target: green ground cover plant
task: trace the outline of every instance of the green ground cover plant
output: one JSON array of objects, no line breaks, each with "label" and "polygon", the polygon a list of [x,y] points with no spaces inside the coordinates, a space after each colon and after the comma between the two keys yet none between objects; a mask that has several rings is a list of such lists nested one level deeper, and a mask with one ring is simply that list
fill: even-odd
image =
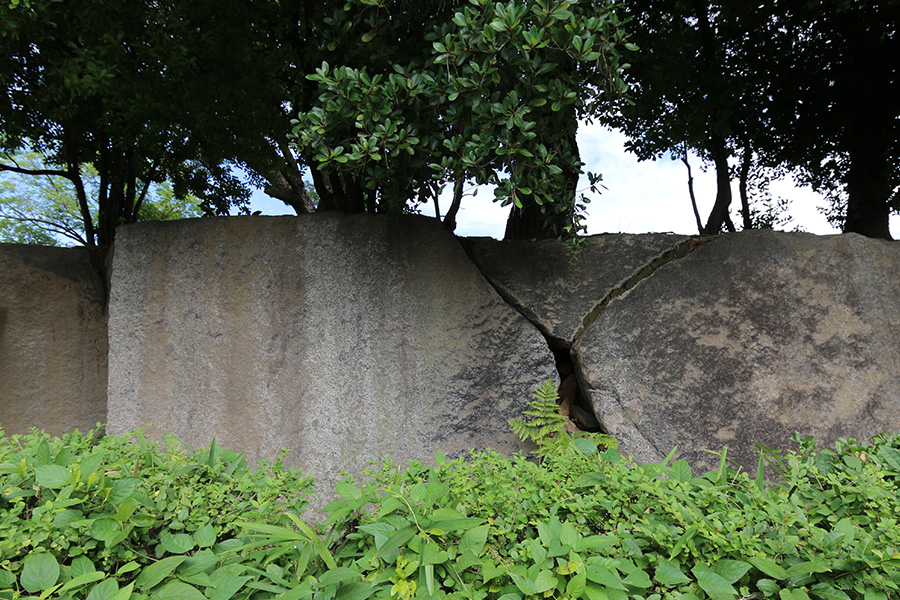
[{"label": "green ground cover plant", "polygon": [[[450,460],[439,453],[434,465],[374,463],[363,477],[346,479],[336,487],[339,498],[324,508],[328,519],[315,525],[302,520],[311,481],[277,462],[251,470],[241,456],[215,446],[193,452],[173,444],[157,447],[139,434],[122,437],[74,434],[53,439],[38,433],[0,438],[0,598],[84,598],[92,600],[153,598],[327,600],[519,600],[549,598],[564,600],[743,600],[769,598],[780,600],[886,600],[900,597],[900,506],[897,497],[900,468],[900,436],[878,436],[866,444],[842,439],[833,450],[820,450],[811,438],[799,439],[793,451],[761,449],[761,466],[755,476],[731,470],[723,450],[717,470],[697,475],[684,460],[637,465],[614,449],[579,444],[577,453],[506,457],[493,452],[475,452]],[[763,459],[781,473],[777,483],[763,480]]]}]

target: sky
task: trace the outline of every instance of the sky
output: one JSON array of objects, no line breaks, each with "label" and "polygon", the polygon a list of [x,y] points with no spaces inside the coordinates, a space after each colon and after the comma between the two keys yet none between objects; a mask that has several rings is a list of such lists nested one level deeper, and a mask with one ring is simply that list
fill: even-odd
[{"label": "sky", "polygon": [[[640,162],[624,148],[626,136],[598,125],[583,125],[579,128],[578,141],[582,160],[586,163],[585,171],[600,172],[604,188],[599,195],[589,194],[586,223],[588,234],[668,232],[697,235],[697,227],[691,206],[687,183],[687,170],[682,162],[668,159]],[[463,198],[457,221],[456,235],[470,237],[483,236],[502,239],[509,208],[493,202],[493,190],[485,188]],[[839,233],[817,209],[825,204],[822,197],[808,188],[798,187],[790,180],[773,182],[771,189],[773,198],[784,197],[790,200],[789,210],[792,220],[783,229],[800,230],[822,235]],[[695,157],[691,162],[695,191],[701,218],[705,222],[715,199],[715,174],[713,170],[701,172],[699,159]],[[251,201],[251,211],[259,210],[264,214],[293,214],[292,210],[281,202],[270,198],[261,192],[255,192]],[[891,221],[891,234],[896,239],[900,238],[900,217],[894,216]],[[448,186],[439,202],[443,210],[450,206],[451,191]],[[739,204],[736,183],[733,190],[733,218]],[[423,207],[423,214],[433,215],[433,206]]]}]

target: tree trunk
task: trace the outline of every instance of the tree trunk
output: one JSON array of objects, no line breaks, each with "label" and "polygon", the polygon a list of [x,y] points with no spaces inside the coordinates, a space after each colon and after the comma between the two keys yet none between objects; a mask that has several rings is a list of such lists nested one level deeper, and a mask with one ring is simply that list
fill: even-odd
[{"label": "tree trunk", "polygon": [[[890,100],[896,92],[896,86],[889,81],[885,65],[872,57],[871,49],[862,44],[855,44],[862,47],[848,48],[845,68],[847,84],[842,95],[841,108],[846,115],[850,167],[847,174],[846,187],[848,198],[846,219],[842,231],[857,233],[871,238],[892,239],[889,228],[891,185],[891,165],[890,150],[892,133],[896,131],[894,105]],[[866,40],[870,34],[870,25],[862,12],[853,10],[846,13],[842,22],[845,38],[852,42]],[[887,60],[897,60],[895,55]],[[882,43],[880,49],[886,48]]]},{"label": "tree trunk", "polygon": [[890,196],[887,127],[871,115],[878,110],[867,107],[860,107],[852,120],[850,151],[850,165],[847,178],[847,190],[848,198],[846,219],[843,229],[845,233],[854,232],[868,237],[892,240],[889,225],[890,208],[888,200]]},{"label": "tree trunk", "polygon": [[748,182],[750,169],[752,158],[752,154],[749,149],[745,149],[742,157],[739,178],[739,190],[741,205],[741,212],[744,230],[752,229],[754,225],[752,221],[749,205],[748,188]]},{"label": "tree trunk", "polygon": [[[718,235],[721,231],[724,224],[730,224],[729,210],[732,198],[728,162],[728,153],[724,138],[715,135],[709,142],[709,149],[712,156],[716,171],[717,193],[714,205],[707,222],[701,233],[705,235]],[[729,229],[733,229],[733,223]]]},{"label": "tree trunk", "polygon": [[566,155],[570,151],[574,157],[574,164],[578,164],[580,168],[575,168],[570,164],[563,164],[561,178],[562,186],[554,195],[553,205],[545,205],[550,214],[545,214],[537,204],[525,203],[521,209],[513,205],[507,222],[504,240],[539,239],[553,239],[562,236],[573,219],[581,164],[576,135],[578,124],[574,108],[570,108],[563,119],[567,133],[559,141],[561,148],[559,154]]},{"label": "tree trunk", "polygon": [[703,235],[703,227],[696,200],[693,183],[692,170],[689,161],[687,144],[684,143],[682,161],[686,166],[688,173],[688,189],[693,211],[695,218],[699,234]]}]

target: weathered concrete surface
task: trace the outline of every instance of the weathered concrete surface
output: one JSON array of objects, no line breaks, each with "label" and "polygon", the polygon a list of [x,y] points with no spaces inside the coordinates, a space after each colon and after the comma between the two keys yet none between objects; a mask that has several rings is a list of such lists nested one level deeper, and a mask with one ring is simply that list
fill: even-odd
[{"label": "weathered concrete surface", "polygon": [[219,446],[248,450],[248,456],[267,459],[286,446],[291,464],[310,470],[327,489],[342,470],[358,473],[368,460],[432,460],[438,448],[451,455],[476,447],[508,452],[520,448],[506,421],[521,414],[534,389],[554,373],[553,358],[538,330],[502,300],[469,261],[457,240],[434,220],[422,217],[348,216],[333,213],[298,217],[242,217],[131,225],[117,230],[110,305],[109,432],[120,433],[151,423],[150,434],[172,433],[193,447],[207,444],[214,435]]},{"label": "weathered concrete surface", "polygon": [[585,245],[574,255],[567,245],[557,241],[498,241],[487,238],[469,238],[465,241],[470,257],[506,300],[531,320],[558,346],[567,347],[593,319],[601,304],[612,293],[628,285],[632,279],[645,275],[644,269],[673,249],[676,244],[685,240],[684,236],[665,234],[605,234],[587,237]]},{"label": "weathered concrete surface", "polygon": [[599,418],[620,441],[623,450],[641,461],[658,460],[678,444],[680,455],[698,467],[712,467],[718,459],[701,450],[728,446],[728,456],[751,468],[756,465],[755,440],[775,449],[789,447],[792,433],[812,434],[829,446],[840,435],[864,440],[877,433],[900,431],[900,244],[853,235],[821,237],[807,234],[758,231],[723,236],[675,262],[664,265],[628,293],[611,302],[573,348]]},{"label": "weathered concrete surface", "polygon": [[107,334],[102,279],[89,262],[87,250],[80,248],[52,248],[36,246],[0,244],[0,424],[7,434],[26,433],[34,426],[56,435],[77,429],[87,431],[106,419]]}]

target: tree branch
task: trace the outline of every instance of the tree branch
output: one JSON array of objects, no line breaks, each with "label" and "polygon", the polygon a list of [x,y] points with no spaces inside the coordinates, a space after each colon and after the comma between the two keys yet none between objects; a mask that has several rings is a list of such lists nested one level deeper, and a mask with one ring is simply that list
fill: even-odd
[{"label": "tree branch", "polygon": [[38,170],[27,169],[21,167],[8,165],[0,163],[0,171],[8,171],[21,174],[37,176],[60,176],[71,180],[72,178],[68,171],[42,169]]}]

